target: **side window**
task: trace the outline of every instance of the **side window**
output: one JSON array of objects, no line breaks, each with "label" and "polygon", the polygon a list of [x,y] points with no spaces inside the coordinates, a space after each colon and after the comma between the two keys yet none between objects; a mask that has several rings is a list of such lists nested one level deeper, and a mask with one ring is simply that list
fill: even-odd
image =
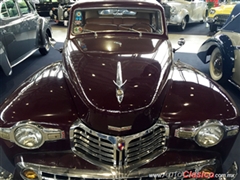
[{"label": "side window", "polygon": [[4,3],[3,3],[1,7],[0,13],[1,11],[0,15],[0,18],[9,17],[9,14],[6,7]]},{"label": "side window", "polygon": [[8,0],[4,2],[1,8],[1,16],[4,17],[8,18],[9,17],[15,17],[19,16],[19,15],[15,2],[12,0]]},{"label": "side window", "polygon": [[22,14],[27,14],[31,12],[31,10],[29,6],[28,5],[25,0],[17,0],[17,2],[19,6],[20,10]]}]

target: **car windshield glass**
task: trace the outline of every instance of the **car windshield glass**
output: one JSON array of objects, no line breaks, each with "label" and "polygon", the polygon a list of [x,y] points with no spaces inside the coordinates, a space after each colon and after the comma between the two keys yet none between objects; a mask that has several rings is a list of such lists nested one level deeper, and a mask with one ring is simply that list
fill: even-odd
[{"label": "car windshield glass", "polygon": [[136,9],[132,8],[130,9],[124,8],[126,9],[120,8],[112,8],[110,9],[90,9],[92,10],[77,9],[73,12],[72,23],[72,34],[76,35],[88,33],[94,33],[95,37],[97,34],[97,32],[104,31],[129,31],[139,33],[140,36],[144,33],[152,33],[161,34],[163,33],[163,29],[162,16],[160,11],[156,9],[157,10],[151,9]]},{"label": "car windshield glass", "polygon": [[236,33],[240,33],[240,24],[239,26],[240,22],[240,4],[236,5],[231,14],[227,20],[225,24],[222,29],[224,30],[238,32]]}]

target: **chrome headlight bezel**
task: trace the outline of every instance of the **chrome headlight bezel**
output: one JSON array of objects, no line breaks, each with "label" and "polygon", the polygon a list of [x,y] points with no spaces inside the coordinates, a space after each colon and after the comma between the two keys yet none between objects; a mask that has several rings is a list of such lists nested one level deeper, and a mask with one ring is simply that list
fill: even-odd
[{"label": "chrome headlight bezel", "polygon": [[[15,141],[16,144],[21,147],[25,149],[36,149],[42,146],[44,142],[44,139],[42,131],[35,125],[30,124],[26,125],[22,125],[16,128],[13,133]],[[28,144],[30,145],[24,145],[24,142]],[[31,142],[34,145],[30,146]],[[17,137],[18,136],[20,137]]]},{"label": "chrome headlight bezel", "polygon": [[[231,125],[227,126],[225,125],[221,122],[217,120],[212,120],[210,119],[196,126],[185,127],[181,127],[175,130],[175,132],[174,136],[178,138],[186,139],[190,139],[196,142],[199,146],[207,148],[210,147],[214,146],[221,142],[222,140],[223,139],[227,137],[234,136],[239,133],[239,126],[237,125]],[[219,128],[220,132],[221,130],[221,135],[216,143],[214,143],[211,145],[205,145],[200,142],[198,138],[199,134],[203,130],[208,127],[212,127]]]},{"label": "chrome headlight bezel", "polygon": [[[197,129],[197,131],[194,137],[195,142],[200,146],[205,147],[211,147],[217,145],[223,138],[225,133],[225,129],[224,126],[219,123],[208,123],[210,124],[201,127]],[[215,136],[215,141],[211,143],[212,142],[208,142],[206,145],[203,141],[204,141],[204,137],[206,142],[207,141],[214,140],[213,137],[214,136]],[[206,132],[207,130],[209,132]],[[204,130],[205,132],[203,132]],[[202,137],[200,137],[201,135]]]}]

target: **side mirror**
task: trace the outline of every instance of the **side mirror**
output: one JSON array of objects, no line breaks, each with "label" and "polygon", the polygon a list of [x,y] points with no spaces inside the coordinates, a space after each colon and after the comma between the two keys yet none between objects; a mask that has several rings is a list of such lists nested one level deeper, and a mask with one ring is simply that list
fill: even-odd
[{"label": "side mirror", "polygon": [[174,53],[179,49],[185,44],[185,39],[184,38],[180,38],[178,41],[178,43],[179,47],[177,48],[173,48],[173,53]]},{"label": "side mirror", "polygon": [[180,38],[178,41],[178,45],[181,46],[183,46],[185,43],[185,39],[184,38]]}]

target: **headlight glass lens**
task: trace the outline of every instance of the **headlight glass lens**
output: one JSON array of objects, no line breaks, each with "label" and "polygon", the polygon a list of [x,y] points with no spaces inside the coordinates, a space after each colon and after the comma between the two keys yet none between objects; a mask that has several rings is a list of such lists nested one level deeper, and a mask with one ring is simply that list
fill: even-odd
[{"label": "headlight glass lens", "polygon": [[217,10],[211,9],[210,10],[210,14],[214,14],[216,11]]},{"label": "headlight glass lens", "polygon": [[43,138],[42,134],[38,128],[33,126],[21,126],[23,127],[19,127],[15,130],[14,135],[15,139],[17,144],[22,147],[28,149],[33,149],[37,148],[41,146],[43,142]]},{"label": "headlight glass lens", "polygon": [[222,127],[220,126],[212,125],[210,126],[202,127],[198,132],[195,138],[196,142],[201,146],[206,147],[210,147],[215,145],[219,143],[222,139],[224,135],[224,131]]},{"label": "headlight glass lens", "polygon": [[67,18],[68,16],[68,12],[66,10],[64,13],[64,17]]}]

